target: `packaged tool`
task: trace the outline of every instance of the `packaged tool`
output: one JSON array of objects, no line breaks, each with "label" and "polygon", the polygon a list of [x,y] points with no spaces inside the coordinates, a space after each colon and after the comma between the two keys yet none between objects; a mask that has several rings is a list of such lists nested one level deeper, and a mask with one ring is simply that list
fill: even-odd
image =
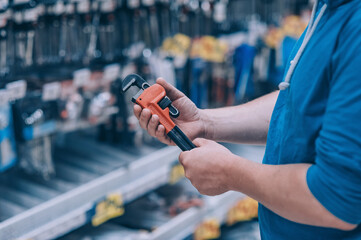
[{"label": "packaged tool", "polygon": [[7,10],[7,5],[0,5],[0,50],[1,54],[0,61],[0,77],[3,78],[8,76],[10,72],[10,69],[13,63],[12,61],[13,57],[13,55],[11,51],[13,49],[12,46],[12,41],[11,39],[12,35],[10,31],[9,30],[11,23],[10,19],[9,10]]},{"label": "packaged tool", "polygon": [[42,98],[39,94],[33,93],[26,96],[26,97],[15,102],[13,109],[16,122],[16,130],[18,143],[19,165],[22,170],[29,174],[41,176],[44,179],[48,179],[55,174],[54,165],[52,155],[52,145],[51,136],[57,129],[57,125],[56,121],[58,117],[57,105],[54,101],[44,102]]},{"label": "packaged tool", "polygon": [[15,164],[17,160],[16,150],[16,146],[14,134],[12,114],[10,106],[8,102],[4,99],[6,94],[4,90],[0,90],[0,147],[0,172],[7,170]]}]

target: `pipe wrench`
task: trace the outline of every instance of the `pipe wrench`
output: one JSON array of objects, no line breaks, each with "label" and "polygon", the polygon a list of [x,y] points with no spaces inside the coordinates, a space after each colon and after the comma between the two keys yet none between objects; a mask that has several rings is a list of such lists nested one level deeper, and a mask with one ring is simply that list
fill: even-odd
[{"label": "pipe wrench", "polygon": [[166,95],[166,91],[161,85],[157,84],[150,86],[144,79],[139,76],[135,74],[129,74],[122,82],[122,93],[126,92],[130,87],[135,86],[140,89],[138,93],[132,98],[132,102],[139,104],[143,109],[146,108],[150,110],[152,114],[158,115],[160,123],[165,127],[167,135],[171,138],[176,145],[183,151],[188,151],[196,147],[191,141],[175,124],[170,117],[177,118],[180,114],[177,108],[173,106],[171,101]]}]

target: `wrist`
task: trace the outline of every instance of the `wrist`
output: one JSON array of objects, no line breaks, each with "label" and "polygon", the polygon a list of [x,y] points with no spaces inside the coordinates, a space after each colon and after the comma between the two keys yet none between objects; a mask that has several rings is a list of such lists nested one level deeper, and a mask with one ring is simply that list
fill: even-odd
[{"label": "wrist", "polygon": [[226,185],[228,190],[233,191],[243,192],[243,186],[247,181],[245,177],[245,172],[247,171],[248,165],[247,163],[251,161],[248,160],[233,154],[229,157],[229,159],[228,164],[225,165],[226,169],[225,171],[227,176],[226,177]]},{"label": "wrist", "polygon": [[201,126],[199,137],[211,140],[213,140],[214,134],[214,128],[212,127],[212,123],[211,121],[207,110],[199,109]]}]

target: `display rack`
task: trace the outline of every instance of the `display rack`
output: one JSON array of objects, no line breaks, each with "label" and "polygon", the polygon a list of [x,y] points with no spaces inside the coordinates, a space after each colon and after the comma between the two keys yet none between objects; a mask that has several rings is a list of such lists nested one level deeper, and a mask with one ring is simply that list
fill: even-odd
[{"label": "display rack", "polygon": [[191,208],[180,214],[176,217],[166,224],[158,228],[154,231],[146,236],[143,234],[140,235],[139,239],[156,240],[176,240],[183,239],[192,234],[197,226],[205,220],[210,219],[215,219],[221,224],[225,222],[229,209],[240,200],[246,196],[242,194],[237,192],[227,192],[227,193],[214,197],[205,197],[205,206],[201,208]]},{"label": "display rack", "polygon": [[[62,174],[67,181],[61,180],[57,178],[46,185],[42,185],[38,182],[33,182],[18,178],[15,186],[22,185],[25,192],[34,191],[40,194],[47,201],[40,202],[33,198],[33,207],[27,209],[17,206],[10,206],[14,211],[14,215],[0,223],[0,239],[53,239],[61,236],[88,223],[91,219],[91,214],[99,200],[112,193],[121,195],[125,204],[169,182],[172,168],[177,162],[177,158],[180,151],[177,147],[165,147],[161,149],[143,146],[137,155],[128,151],[120,150],[104,144],[97,143],[97,150],[91,149],[94,143],[92,140],[83,139],[78,142],[80,149],[89,149],[89,154],[97,158],[103,156],[102,161],[114,169],[101,176],[92,173],[92,167],[79,171],[81,165],[77,165],[77,177],[71,176],[72,170],[67,164],[61,167]],[[222,223],[229,208],[244,196],[240,193],[231,192],[215,197],[207,197],[203,208],[191,208],[177,216],[163,226],[148,234],[140,233],[138,239],[181,239],[192,233],[196,225],[209,217],[216,218]],[[246,147],[230,145],[229,148],[235,153],[256,161],[261,161],[264,148],[254,147]],[[76,152],[75,142],[67,141],[74,158],[74,162],[82,162]],[[58,190],[65,191],[59,195]],[[25,202],[31,198],[23,198]],[[89,166],[92,166],[93,162],[89,162]],[[122,159],[122,164],[118,163]],[[103,172],[108,171],[103,168]]]},{"label": "display rack", "polygon": [[[228,192],[221,195],[212,197],[205,197],[205,205],[201,208],[191,208],[180,214],[164,225],[158,228],[154,231],[148,234],[140,233],[138,238],[133,238],[139,240],[175,240],[184,239],[189,236],[195,231],[196,227],[204,221],[210,219],[216,219],[220,224],[224,224],[226,221],[228,211],[240,200],[246,196],[244,194],[237,192]],[[234,153],[241,156],[256,162],[261,162],[264,154],[264,147],[235,145],[227,144],[226,146]]]},{"label": "display rack", "polygon": [[[51,191],[45,192],[54,198],[23,212],[19,209],[18,214],[0,223],[0,239],[53,239],[63,235],[87,223],[90,219],[89,213],[100,199],[110,193],[116,193],[121,194],[125,203],[129,202],[142,195],[168,182],[171,168],[177,157],[179,150],[174,147],[168,147],[150,153],[131,163],[125,167],[121,167],[109,173],[94,179],[61,195],[51,194]],[[128,154],[118,151],[119,157],[124,159]],[[93,176],[83,174],[86,176],[92,177]],[[26,185],[32,185],[32,182]]]}]

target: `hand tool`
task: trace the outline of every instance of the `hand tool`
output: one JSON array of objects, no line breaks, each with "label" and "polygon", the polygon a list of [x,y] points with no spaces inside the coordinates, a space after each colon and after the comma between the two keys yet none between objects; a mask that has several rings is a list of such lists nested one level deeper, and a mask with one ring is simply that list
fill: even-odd
[{"label": "hand tool", "polygon": [[165,0],[161,1],[157,1],[157,10],[159,26],[159,33],[161,43],[165,38],[170,36],[171,34],[171,30],[170,21],[171,15],[170,17],[171,7],[170,0]]},{"label": "hand tool", "polygon": [[90,32],[89,41],[87,48],[86,58],[85,59],[85,63],[90,63],[96,56],[96,50],[98,39],[99,36],[98,36],[100,21],[100,6],[98,2],[94,2],[96,3],[92,5],[92,13],[93,18],[92,19],[92,23]]},{"label": "hand tool", "polygon": [[7,13],[0,13],[0,60],[0,77],[4,77],[5,76],[9,73],[9,69],[10,67],[8,61],[8,52],[7,48],[8,42],[8,31],[7,22],[8,20],[6,15],[5,14]]},{"label": "hand tool", "polygon": [[166,96],[166,91],[161,85],[157,84],[150,86],[144,79],[139,76],[135,74],[130,74],[123,80],[122,85],[122,89],[123,93],[127,91],[131,86],[137,86],[140,90],[132,99],[133,102],[139,104],[143,109],[146,108],[150,110],[152,114],[158,115],[160,123],[165,127],[167,135],[171,138],[182,151],[188,151],[196,147],[191,141],[175,124],[170,117],[177,118],[179,115],[179,110],[172,105],[172,101]]}]

